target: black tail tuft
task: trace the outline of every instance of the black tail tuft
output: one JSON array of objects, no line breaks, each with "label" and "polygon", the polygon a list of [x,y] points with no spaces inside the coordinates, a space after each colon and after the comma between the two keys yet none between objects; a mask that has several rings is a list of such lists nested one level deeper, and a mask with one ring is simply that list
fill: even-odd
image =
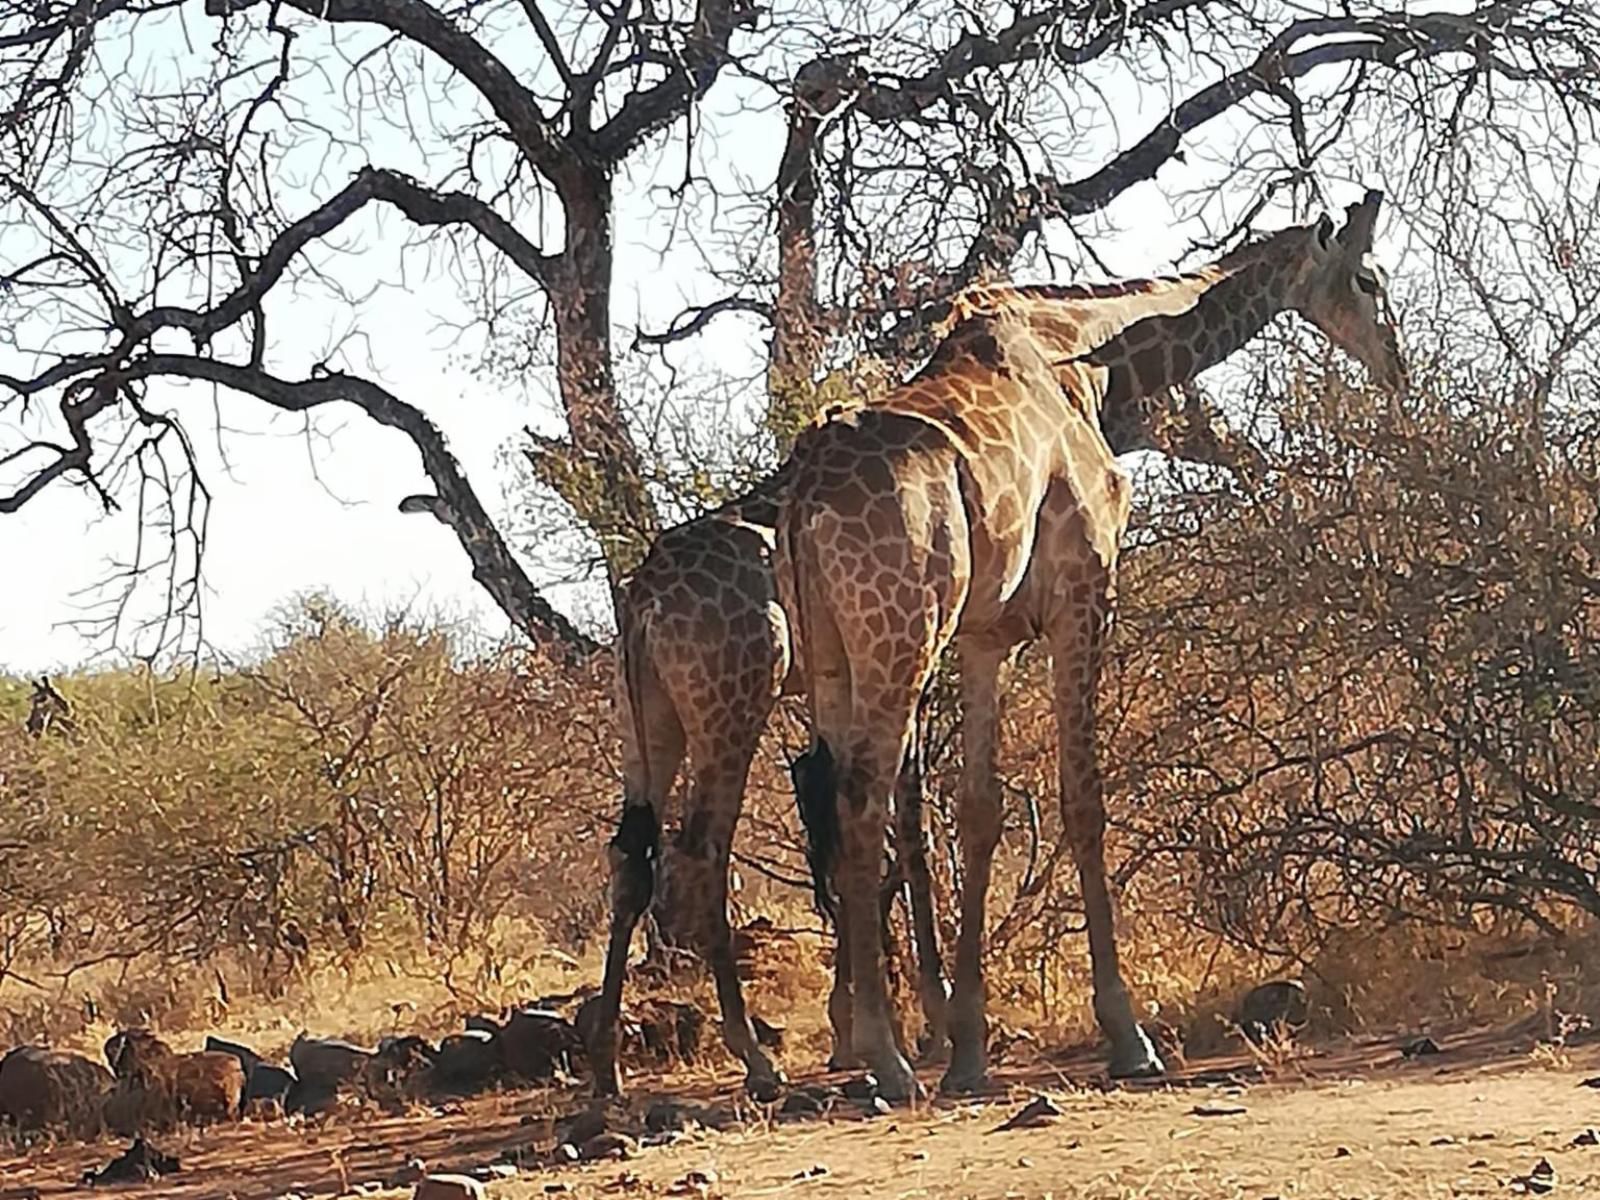
[{"label": "black tail tuft", "polygon": [[798,814],[807,836],[807,859],[812,875],[815,902],[820,912],[830,919],[837,921],[837,904],[831,885],[832,874],[840,852],[841,836],[837,810],[838,774],[836,763],[829,744],[818,738],[811,748],[796,758],[789,770],[795,790]]},{"label": "black tail tuft", "polygon": [[660,853],[660,830],[658,816],[649,804],[626,803],[617,829],[610,844],[621,856],[620,872],[625,904],[638,916],[649,907],[655,888],[655,875]]}]

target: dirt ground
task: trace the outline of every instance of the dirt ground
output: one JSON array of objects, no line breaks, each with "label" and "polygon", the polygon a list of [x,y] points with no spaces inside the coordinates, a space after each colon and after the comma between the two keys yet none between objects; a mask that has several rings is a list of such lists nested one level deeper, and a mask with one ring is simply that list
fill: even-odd
[{"label": "dirt ground", "polygon": [[[936,1101],[872,1118],[848,1104],[825,1118],[785,1119],[737,1102],[734,1082],[672,1088],[663,1080],[634,1080],[630,1107],[635,1114],[663,1095],[744,1120],[720,1132],[701,1129],[627,1160],[558,1167],[544,1159],[487,1188],[496,1200],[637,1195],[712,1197],[822,1196],[991,1198],[1278,1197],[1373,1198],[1539,1194],[1600,1195],[1600,1147],[1586,1127],[1600,1127],[1600,1088],[1584,1085],[1600,1071],[1600,1047],[1535,1051],[1525,1036],[1438,1034],[1441,1054],[1407,1059],[1398,1054],[1399,1038],[1377,1038],[1306,1052],[1259,1075],[1245,1058],[1192,1062],[1176,1082],[1106,1090],[1093,1057],[1083,1055],[1001,1074],[995,1094],[970,1102]],[[182,1158],[182,1172],[154,1186],[116,1189],[119,1196],[269,1200],[289,1194],[407,1197],[411,1190],[375,1187],[413,1156],[435,1170],[463,1169],[491,1162],[520,1146],[544,1153],[554,1142],[553,1121],[583,1108],[581,1096],[553,1092],[499,1095],[436,1111],[382,1119],[341,1118],[320,1128],[238,1125],[158,1141]],[[103,1163],[120,1147],[109,1143],[36,1149],[25,1157],[0,1157],[0,1200],[68,1195],[85,1168]],[[1042,1091],[1060,1111],[1042,1127],[1000,1131],[997,1127]]]}]

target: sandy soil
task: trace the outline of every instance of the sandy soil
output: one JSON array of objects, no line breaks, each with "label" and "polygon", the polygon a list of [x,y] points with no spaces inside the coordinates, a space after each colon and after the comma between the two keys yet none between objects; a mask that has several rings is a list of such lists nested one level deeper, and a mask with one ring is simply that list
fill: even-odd
[{"label": "sandy soil", "polygon": [[[1045,1198],[1332,1197],[1369,1198],[1544,1194],[1541,1159],[1552,1169],[1554,1195],[1600,1195],[1600,1149],[1584,1131],[1600,1124],[1600,1088],[1583,1085],[1600,1071],[1600,1048],[1534,1052],[1524,1037],[1441,1036],[1442,1054],[1405,1060],[1394,1037],[1322,1048],[1256,1076],[1246,1059],[1193,1063],[1176,1083],[1105,1090],[1092,1057],[1080,1056],[1002,1075],[996,1093],[979,1101],[931,1103],[870,1118],[846,1104],[828,1117],[792,1120],[737,1103],[734,1085],[666,1087],[670,1080],[635,1080],[632,1113],[663,1096],[744,1117],[744,1124],[718,1132],[698,1128],[670,1146],[643,1149],[632,1159],[574,1166],[532,1165],[487,1189],[498,1200],[629,1195]],[[523,1093],[483,1098],[437,1112],[373,1119],[346,1115],[318,1129],[243,1125],[157,1140],[182,1158],[183,1170],[154,1186],[116,1189],[117,1196],[267,1200],[287,1194],[407,1196],[411,1190],[375,1188],[412,1156],[439,1170],[471,1168],[520,1146],[544,1153],[554,1143],[553,1121],[584,1107],[571,1093]],[[85,1168],[103,1163],[120,1147],[107,1143],[34,1150],[26,1156],[0,1157],[0,1200],[68,1195]],[[1040,1091],[1048,1094],[1061,1112],[1041,1128],[996,1128]]]}]

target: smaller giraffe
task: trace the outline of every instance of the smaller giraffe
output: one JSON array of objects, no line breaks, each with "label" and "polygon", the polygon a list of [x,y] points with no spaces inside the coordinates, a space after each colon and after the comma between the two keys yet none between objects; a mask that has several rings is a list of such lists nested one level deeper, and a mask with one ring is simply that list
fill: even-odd
[{"label": "smaller giraffe", "polygon": [[71,714],[71,706],[64,696],[54,687],[47,675],[34,680],[29,713],[25,723],[26,731],[33,737],[41,737],[47,732],[70,734],[76,730],[76,723]]}]

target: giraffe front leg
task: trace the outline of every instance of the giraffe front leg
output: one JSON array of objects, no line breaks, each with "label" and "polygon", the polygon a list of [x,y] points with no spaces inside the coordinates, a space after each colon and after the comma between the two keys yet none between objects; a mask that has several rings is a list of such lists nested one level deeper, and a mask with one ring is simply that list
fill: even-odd
[{"label": "giraffe front leg", "polygon": [[1096,1020],[1111,1043],[1110,1073],[1117,1078],[1158,1076],[1166,1070],[1147,1035],[1137,1022],[1120,968],[1112,902],[1104,860],[1105,809],[1096,746],[1095,703],[1110,606],[1108,576],[1097,590],[1093,603],[1067,612],[1052,641],[1054,699],[1058,725],[1060,784],[1064,829],[1078,869],[1090,946]]},{"label": "giraffe front leg", "polygon": [[1007,651],[963,644],[961,661],[963,762],[958,817],[958,831],[963,861],[961,911],[950,1019],[951,1061],[940,1090],[956,1095],[980,1090],[987,1084],[987,1029],[985,983],[983,963],[986,903],[994,855],[999,842],[1002,817],[997,769],[998,679]]}]

